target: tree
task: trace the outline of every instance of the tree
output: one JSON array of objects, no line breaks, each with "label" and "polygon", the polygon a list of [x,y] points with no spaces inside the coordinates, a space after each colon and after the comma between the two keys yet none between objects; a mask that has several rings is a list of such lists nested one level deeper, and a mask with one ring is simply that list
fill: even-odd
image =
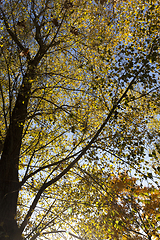
[{"label": "tree", "polygon": [[73,215],[73,222],[77,220],[76,229],[77,232],[81,232],[81,236],[85,239],[136,239],[140,240],[149,239],[159,239],[160,228],[159,226],[160,222],[159,213],[159,190],[153,187],[148,187],[140,186],[136,183],[137,179],[129,176],[128,173],[121,170],[117,176],[108,173],[104,171],[102,176],[101,170],[95,167],[90,174],[80,167],[81,175],[81,181],[78,182],[78,189],[77,186],[77,182],[72,188],[74,199],[76,199],[78,190],[81,197],[79,206],[73,206],[78,208],[78,214]]},{"label": "tree", "polygon": [[112,162],[117,166],[111,156],[116,158],[116,162],[122,163],[121,167],[128,165],[143,174],[140,164],[145,161],[145,148],[157,143],[158,139],[153,137],[147,124],[152,116],[156,116],[159,108],[159,80],[157,76],[159,69],[159,6],[156,1],[146,4],[133,2],[123,3],[116,2],[68,1],[31,0],[29,1],[1,1],[1,69],[2,75],[0,80],[1,102],[0,112],[1,116],[0,148],[1,152],[0,169],[0,239],[18,240],[25,239],[37,239],[50,233],[60,233],[62,230],[57,230],[68,217],[66,211],[71,206],[63,204],[65,178],[73,180],[71,169],[78,164],[86,166],[86,170],[98,162],[102,169],[110,168]]}]

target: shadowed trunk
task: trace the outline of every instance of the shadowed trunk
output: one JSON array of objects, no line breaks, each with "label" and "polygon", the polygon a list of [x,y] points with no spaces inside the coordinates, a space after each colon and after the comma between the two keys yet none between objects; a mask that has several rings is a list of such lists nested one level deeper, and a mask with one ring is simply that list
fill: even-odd
[{"label": "shadowed trunk", "polygon": [[17,204],[19,188],[18,170],[20,150],[22,141],[22,136],[24,123],[27,115],[27,107],[29,100],[31,87],[31,83],[29,81],[33,76],[33,69],[25,74],[16,102],[15,106],[13,110],[12,115],[9,126],[4,143],[3,149],[0,162],[0,240],[6,240],[4,239],[13,240],[22,240],[22,238],[17,225],[16,218]]}]

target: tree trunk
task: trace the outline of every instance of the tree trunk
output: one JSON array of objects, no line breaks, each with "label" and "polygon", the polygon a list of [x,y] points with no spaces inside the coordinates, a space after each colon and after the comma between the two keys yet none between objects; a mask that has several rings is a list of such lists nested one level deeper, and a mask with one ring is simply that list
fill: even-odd
[{"label": "tree trunk", "polygon": [[4,143],[3,150],[0,161],[0,240],[22,240],[16,220],[17,203],[19,190],[19,186],[18,171],[20,151],[22,140],[23,129],[25,121],[27,114],[27,107],[29,100],[31,87],[31,83],[28,81],[33,77],[33,73],[30,69],[26,74],[23,79],[23,80],[16,102],[15,106],[13,110],[11,119],[10,120],[10,124],[6,136]]}]

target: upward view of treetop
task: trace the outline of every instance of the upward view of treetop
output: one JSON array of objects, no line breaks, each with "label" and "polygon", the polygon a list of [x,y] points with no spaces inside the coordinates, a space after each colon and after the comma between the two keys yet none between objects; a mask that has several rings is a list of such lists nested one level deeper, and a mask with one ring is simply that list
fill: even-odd
[{"label": "upward view of treetop", "polygon": [[103,0],[74,0],[29,0],[0,0],[0,67],[1,71],[0,80],[0,93],[1,97],[0,108],[0,240],[32,240],[57,239],[106,240],[111,239],[122,240],[157,240],[160,236],[160,164],[159,160],[160,148],[160,81],[159,77],[160,63],[160,6],[157,0],[142,1],[138,0],[127,1],[113,0],[109,1]]}]

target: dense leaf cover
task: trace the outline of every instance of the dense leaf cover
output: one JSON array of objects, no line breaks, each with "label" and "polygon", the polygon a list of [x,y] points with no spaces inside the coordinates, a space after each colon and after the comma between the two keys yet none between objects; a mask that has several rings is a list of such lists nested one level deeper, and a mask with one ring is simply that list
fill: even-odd
[{"label": "dense leaf cover", "polygon": [[159,121],[160,99],[160,83],[159,79],[160,61],[160,6],[157,0],[143,1],[138,0],[118,1],[58,0],[54,1],[46,0],[0,0],[0,27],[1,31],[0,44],[1,65],[0,90],[1,97],[0,110],[0,240],[69,239],[90,239],[95,240],[118,239],[159,239],[160,221],[160,197],[159,193],[160,183],[160,167],[159,163],[160,145],[160,126]]}]

